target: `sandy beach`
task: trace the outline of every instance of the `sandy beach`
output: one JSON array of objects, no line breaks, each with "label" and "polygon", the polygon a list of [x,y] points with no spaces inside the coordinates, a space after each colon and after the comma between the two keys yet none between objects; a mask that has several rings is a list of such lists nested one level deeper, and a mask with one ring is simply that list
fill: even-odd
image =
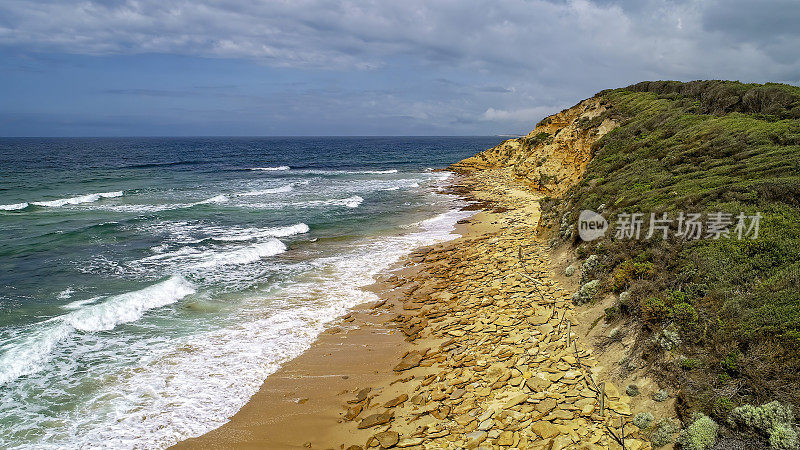
[{"label": "sandy beach", "polygon": [[459,239],[418,250],[372,287],[383,299],[379,304],[362,305],[330,327],[308,351],[268,378],[256,396],[227,424],[203,436],[180,443],[174,448],[479,448],[615,448],[638,449],[650,446],[630,423],[630,398],[604,377],[591,348],[582,342],[577,331],[581,327],[567,290],[554,279],[544,244],[536,238],[539,195],[523,185],[511,184],[503,173],[489,171],[456,181],[453,187],[486,208],[458,227]]}]

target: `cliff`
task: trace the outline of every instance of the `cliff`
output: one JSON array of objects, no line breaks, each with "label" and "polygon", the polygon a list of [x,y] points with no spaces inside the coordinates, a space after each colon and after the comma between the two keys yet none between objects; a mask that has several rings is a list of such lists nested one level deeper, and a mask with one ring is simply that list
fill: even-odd
[{"label": "cliff", "polygon": [[576,105],[544,119],[525,137],[507,140],[499,145],[450,166],[449,170],[461,173],[469,173],[489,169],[510,168],[513,176],[524,182],[535,190],[552,195],[560,195],[581,179],[593,154],[593,144],[620,124],[608,116],[608,104],[602,98],[594,97],[583,101]]}]

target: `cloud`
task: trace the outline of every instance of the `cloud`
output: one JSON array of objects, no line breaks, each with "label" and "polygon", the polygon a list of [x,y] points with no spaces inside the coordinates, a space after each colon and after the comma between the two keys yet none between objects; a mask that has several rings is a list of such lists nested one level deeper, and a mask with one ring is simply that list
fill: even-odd
[{"label": "cloud", "polygon": [[[477,0],[472,2],[408,0],[403,2],[308,0],[257,2],[245,0],[202,1],[118,0],[48,0],[42,1],[6,0],[0,7],[0,43],[44,51],[99,55],[110,54],[164,53],[227,58],[250,58],[274,66],[368,70],[384,67],[397,57],[409,57],[421,64],[450,64],[482,70],[530,71],[543,79],[574,78],[578,67],[590,65],[604,78],[625,68],[676,76],[707,75],[739,56],[748,58],[747,62],[765,63],[781,52],[765,48],[776,33],[788,40],[781,48],[798,43],[797,21],[800,17],[800,8],[794,0],[717,2],[650,0],[617,2],[563,1]],[[775,74],[787,71],[785,58],[780,58]],[[733,46],[721,36],[736,38]]]},{"label": "cloud", "polygon": [[251,94],[252,85],[235,89],[225,86],[241,84],[235,72],[207,82],[220,84],[219,91],[182,88],[180,82],[104,87],[101,91],[118,99],[140,97],[150,101],[183,100],[200,106],[199,97],[230,100],[230,107],[252,108],[262,114],[279,111],[269,122],[279,123],[292,113],[296,122],[328,121],[356,131],[361,123],[383,131],[392,120],[406,129],[447,133],[526,131],[539,119],[602,90],[649,79],[739,79],[743,81],[800,81],[800,6],[796,0],[747,1],[743,0],[458,0],[383,2],[360,0],[170,0],[5,0],[0,3],[0,48],[22,54],[115,56],[120,55],[180,55],[194,58],[243,60],[264,67],[288,71],[300,85],[283,84],[259,95]]}]

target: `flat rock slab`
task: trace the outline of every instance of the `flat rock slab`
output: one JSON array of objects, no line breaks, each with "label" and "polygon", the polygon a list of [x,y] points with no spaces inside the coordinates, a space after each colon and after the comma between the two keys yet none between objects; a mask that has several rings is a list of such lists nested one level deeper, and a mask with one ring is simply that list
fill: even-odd
[{"label": "flat rock slab", "polygon": [[424,356],[416,352],[412,352],[407,355],[394,367],[394,371],[401,372],[419,366]]},{"label": "flat rock slab", "polygon": [[402,404],[403,403],[408,400],[409,396],[404,393],[399,396],[386,402],[383,407],[395,407]]},{"label": "flat rock slab", "polygon": [[399,433],[392,431],[385,431],[376,434],[373,438],[377,439],[382,449],[383,448],[389,448],[394,446],[398,443],[399,439]]},{"label": "flat rock slab", "polygon": [[373,414],[362,419],[358,426],[359,430],[360,429],[368,428],[387,423],[393,418],[394,414],[393,412],[385,412],[387,413]]}]

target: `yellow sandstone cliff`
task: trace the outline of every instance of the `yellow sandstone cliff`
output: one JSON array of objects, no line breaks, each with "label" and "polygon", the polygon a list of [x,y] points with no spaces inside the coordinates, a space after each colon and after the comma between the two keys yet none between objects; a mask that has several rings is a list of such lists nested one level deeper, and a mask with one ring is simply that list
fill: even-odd
[{"label": "yellow sandstone cliff", "polygon": [[490,149],[452,165],[447,169],[461,173],[469,173],[489,169],[509,168],[511,176],[537,190],[549,195],[558,196],[582,178],[586,168],[593,155],[592,145],[604,135],[620,125],[605,113],[609,106],[598,96],[583,101],[576,105],[544,119],[527,136],[508,140]]}]

